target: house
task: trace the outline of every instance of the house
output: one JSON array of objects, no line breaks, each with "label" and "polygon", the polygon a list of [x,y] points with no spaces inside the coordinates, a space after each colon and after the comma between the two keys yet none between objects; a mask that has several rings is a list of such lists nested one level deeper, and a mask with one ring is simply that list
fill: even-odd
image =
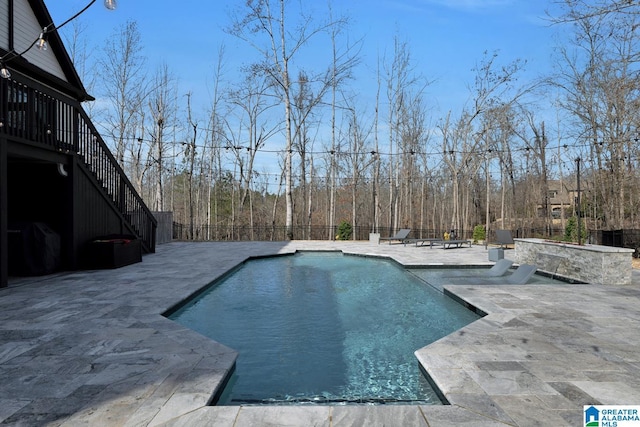
[{"label": "house", "polygon": [[155,252],[156,220],[119,166],[82,106],[82,102],[93,99],[83,85],[57,31],[47,31],[48,50],[32,48],[43,28],[55,29],[50,15],[43,0],[0,0],[0,287],[7,287],[10,268],[24,251],[17,249],[26,226],[38,224],[44,237],[51,236],[51,249],[56,252],[58,270],[75,270],[90,266],[92,242],[102,235],[131,235],[140,243],[143,253]]},{"label": "house", "polygon": [[[547,198],[548,208],[553,219],[561,219],[564,211],[568,209],[573,209],[575,205],[575,200],[577,196],[577,190],[573,189],[576,186],[566,181],[556,180],[549,180]],[[538,216],[544,216],[544,206],[540,203],[538,206]]]}]

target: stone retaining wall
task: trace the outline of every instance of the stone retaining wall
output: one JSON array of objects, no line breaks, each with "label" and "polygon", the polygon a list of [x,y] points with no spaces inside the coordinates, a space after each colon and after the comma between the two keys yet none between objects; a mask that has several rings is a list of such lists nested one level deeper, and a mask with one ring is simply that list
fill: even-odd
[{"label": "stone retaining wall", "polygon": [[515,239],[515,262],[522,264],[533,264],[537,266],[538,270],[588,283],[611,285],[626,285],[631,284],[632,270],[632,249],[595,245],[577,245],[565,243],[552,242],[541,239]]}]

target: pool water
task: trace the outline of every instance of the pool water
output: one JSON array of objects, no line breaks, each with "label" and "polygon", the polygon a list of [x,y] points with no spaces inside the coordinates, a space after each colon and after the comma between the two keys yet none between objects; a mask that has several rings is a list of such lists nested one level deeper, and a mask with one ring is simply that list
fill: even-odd
[{"label": "pool water", "polygon": [[414,351],[476,320],[479,316],[391,262],[383,259],[349,256],[338,253],[304,253],[251,260],[169,317],[174,320],[238,351],[239,355],[235,370],[218,405],[252,404],[353,403],[441,403],[421,371]]}]

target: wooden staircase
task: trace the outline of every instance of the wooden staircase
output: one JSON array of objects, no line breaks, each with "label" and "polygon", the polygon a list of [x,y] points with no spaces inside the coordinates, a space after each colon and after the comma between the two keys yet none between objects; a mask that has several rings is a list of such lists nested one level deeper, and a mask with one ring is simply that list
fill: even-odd
[{"label": "wooden staircase", "polygon": [[157,221],[129,180],[82,107],[80,103],[48,88],[20,77],[9,79],[0,79],[0,117],[4,121],[0,131],[8,137],[30,145],[73,156],[77,166],[92,182],[94,187],[108,203],[121,219],[124,230],[140,239],[144,253],[155,252],[155,240]]}]

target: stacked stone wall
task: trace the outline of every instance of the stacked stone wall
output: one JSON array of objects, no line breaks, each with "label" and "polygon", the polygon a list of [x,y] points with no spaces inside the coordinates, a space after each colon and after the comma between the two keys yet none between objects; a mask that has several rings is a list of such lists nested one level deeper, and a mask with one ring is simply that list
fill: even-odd
[{"label": "stacked stone wall", "polygon": [[541,239],[515,239],[515,261],[520,264],[534,264],[540,270],[550,274],[564,277],[587,283],[610,285],[626,285],[631,284],[632,270],[632,255],[634,251],[631,249],[597,245],[578,245],[548,241]]}]

